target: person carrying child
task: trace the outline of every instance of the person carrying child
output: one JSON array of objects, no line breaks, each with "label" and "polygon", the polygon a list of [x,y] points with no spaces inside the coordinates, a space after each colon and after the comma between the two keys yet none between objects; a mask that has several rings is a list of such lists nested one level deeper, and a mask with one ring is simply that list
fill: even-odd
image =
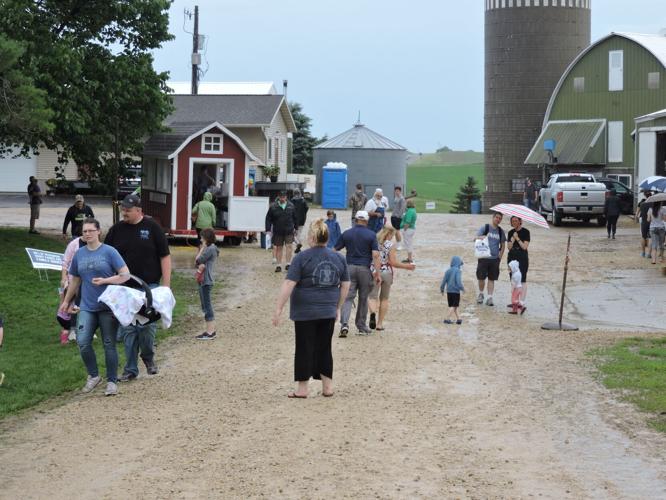
[{"label": "person carrying child", "polygon": [[462,280],[462,270],[463,262],[462,258],[458,256],[454,256],[451,260],[450,267],[445,273],[439,289],[443,295],[446,291],[449,310],[449,315],[444,321],[445,324],[453,324],[452,316],[455,317],[455,323],[459,325],[462,324],[462,319],[459,317],[458,310],[460,302],[460,295],[464,292],[464,288]]},{"label": "person carrying child", "polygon": [[336,213],[332,210],[327,210],[327,219],[324,221],[328,229],[329,237],[327,244],[327,248],[333,248],[337,242],[341,234],[341,230],[337,219]]},{"label": "person carrying child", "polygon": [[214,312],[211,301],[211,292],[214,282],[214,267],[220,250],[215,246],[216,238],[215,231],[211,228],[207,228],[202,230],[200,235],[202,243],[194,262],[198,266],[197,273],[203,273],[203,280],[199,282],[199,291],[201,306],[206,324],[206,330],[195,338],[198,340],[211,340],[216,338],[216,334]]},{"label": "person carrying child", "polygon": [[511,310],[508,314],[516,314],[520,313],[521,315],[525,312],[526,308],[521,300],[522,284],[522,274],[520,270],[520,266],[518,260],[511,260],[508,265],[510,272],[511,288],[512,292],[511,299]]}]

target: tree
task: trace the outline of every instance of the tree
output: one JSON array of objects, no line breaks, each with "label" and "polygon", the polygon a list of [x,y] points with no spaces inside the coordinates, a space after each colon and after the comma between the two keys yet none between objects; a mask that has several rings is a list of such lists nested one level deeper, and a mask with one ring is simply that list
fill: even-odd
[{"label": "tree", "polygon": [[[14,128],[15,134],[0,128],[0,147],[22,146],[25,152],[37,149],[41,143],[57,151],[61,162],[71,158],[85,168],[83,174],[96,179],[111,169],[116,179],[132,156],[139,154],[144,137],[161,129],[163,121],[171,110],[170,97],[165,93],[168,74],[153,71],[151,51],[173,37],[168,33],[168,10],[171,0],[145,0],[129,2],[125,0],[0,0],[0,33],[22,50],[14,67],[24,82],[30,82],[46,102],[40,123],[50,122],[53,126],[32,127],[30,134],[23,128]],[[16,110],[19,101],[14,97],[8,104]],[[117,181],[109,179],[115,190]]]},{"label": "tree", "polygon": [[471,201],[474,199],[480,199],[481,195],[477,186],[477,180],[473,177],[468,177],[465,184],[460,187],[459,191],[456,195],[456,200],[451,209],[451,213],[471,213]]},{"label": "tree", "polygon": [[447,152],[451,152],[452,151],[447,145],[436,150],[437,153]]},{"label": "tree", "polygon": [[[47,135],[53,132],[54,126],[51,120],[53,115],[47,104],[45,92],[35,87],[33,81],[21,72],[18,66],[18,61],[25,51],[24,47],[17,42],[0,35],[0,137],[10,144],[21,144],[26,137],[33,138]],[[9,153],[9,149],[4,144],[0,143],[0,154]]]},{"label": "tree", "polygon": [[295,122],[298,131],[293,134],[292,159],[292,168],[294,173],[312,173],[313,154],[312,149],[317,145],[327,140],[327,136],[318,139],[312,136],[310,131],[311,123],[311,119],[303,111],[302,104],[295,102],[290,102],[289,107]]}]

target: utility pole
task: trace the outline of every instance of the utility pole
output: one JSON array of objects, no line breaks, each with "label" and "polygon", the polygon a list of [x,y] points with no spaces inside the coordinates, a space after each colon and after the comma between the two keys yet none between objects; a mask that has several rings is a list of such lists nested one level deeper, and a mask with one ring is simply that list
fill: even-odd
[{"label": "utility pole", "polygon": [[199,53],[199,27],[198,23],[199,19],[198,6],[195,6],[194,15],[193,49],[192,54],[192,67],[191,90],[192,95],[198,95],[198,87],[199,73],[198,67],[201,62],[201,56]]}]

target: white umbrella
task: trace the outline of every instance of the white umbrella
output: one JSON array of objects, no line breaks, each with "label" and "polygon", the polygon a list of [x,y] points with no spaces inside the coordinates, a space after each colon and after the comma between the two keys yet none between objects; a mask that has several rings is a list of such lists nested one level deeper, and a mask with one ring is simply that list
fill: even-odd
[{"label": "white umbrella", "polygon": [[549,225],[542,215],[522,205],[515,204],[501,203],[490,208],[491,211],[499,212],[505,215],[518,217],[524,221],[531,223],[543,228],[549,229]]},{"label": "white umbrella", "polygon": [[639,185],[639,189],[646,191],[648,190],[653,191],[659,191],[663,192],[666,191],[666,177],[660,176],[650,176],[643,180]]}]

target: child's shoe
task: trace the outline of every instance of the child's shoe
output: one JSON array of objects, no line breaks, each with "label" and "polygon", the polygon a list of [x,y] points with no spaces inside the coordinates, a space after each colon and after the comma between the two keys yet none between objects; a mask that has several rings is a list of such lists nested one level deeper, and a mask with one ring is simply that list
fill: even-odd
[{"label": "child's shoe", "polygon": [[520,308],[521,307],[519,303],[513,303],[511,306],[512,310],[507,312],[510,314],[514,314],[514,315],[518,314],[518,312]]},{"label": "child's shoe", "polygon": [[61,345],[66,345],[68,342],[69,334],[69,330],[63,329],[60,334],[60,341]]},{"label": "child's shoe", "polygon": [[461,325],[463,321],[461,320],[463,319],[458,319],[457,321],[456,319],[456,324],[459,325]]},{"label": "child's shoe", "polygon": [[453,324],[453,321],[449,319],[447,319],[442,322],[445,324]]}]

